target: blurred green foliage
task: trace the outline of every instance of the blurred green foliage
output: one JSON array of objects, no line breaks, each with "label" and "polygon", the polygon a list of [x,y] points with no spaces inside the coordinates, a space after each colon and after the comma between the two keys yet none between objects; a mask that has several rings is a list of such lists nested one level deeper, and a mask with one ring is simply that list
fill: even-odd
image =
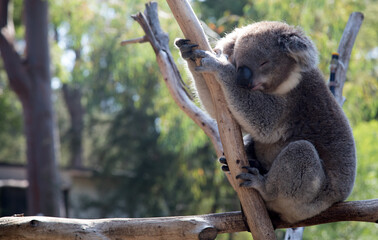
[{"label": "blurred green foliage", "polygon": [[20,102],[17,99],[14,92],[6,85],[6,81],[0,78],[0,150],[0,159],[5,161],[3,162],[19,163],[23,163],[25,160],[25,144],[23,139],[22,130],[23,130],[22,123],[22,110]]},{"label": "blurred green foliage", "polygon": [[[85,201],[83,208],[98,209],[98,217],[126,216],[135,217],[180,215],[239,210],[238,200],[219,168],[211,144],[202,131],[175,105],[163,83],[152,48],[147,44],[137,44],[121,47],[119,43],[123,40],[144,36],[140,26],[131,19],[130,15],[144,10],[144,1],[138,0],[119,1],[57,0],[50,1],[51,41],[51,51],[56,110],[61,142],[61,167],[67,167],[70,153],[66,133],[69,128],[69,118],[61,94],[61,84],[66,83],[80,88],[83,94],[82,103],[85,110],[84,150],[85,166],[94,170],[102,177],[117,177],[118,184],[109,189],[104,183],[99,185],[104,197],[101,201]],[[365,19],[352,53],[344,93],[347,100],[344,105],[344,109],[353,127],[358,152],[358,173],[355,188],[349,200],[356,200],[376,198],[378,191],[378,107],[377,26],[378,2],[373,0],[356,1],[352,0],[327,1],[293,0],[256,0],[224,1],[203,0],[192,2],[196,12],[207,25],[222,36],[236,27],[256,21],[267,20],[285,21],[291,24],[301,26],[317,45],[320,55],[320,67],[327,80],[329,73],[328,68],[332,53],[336,50],[349,15],[353,11],[364,12]],[[24,162],[25,145],[22,133],[22,110],[14,94],[10,91],[3,68],[0,68],[0,162]],[[373,239],[378,233],[377,225],[348,222],[305,228],[304,239]],[[159,0],[159,14],[162,27],[169,35],[173,54],[185,79],[185,70],[176,50],[172,46],[173,39],[182,35],[165,1]],[[21,22],[21,0],[14,1],[16,37],[20,44],[19,51],[22,52],[22,40],[18,38],[24,31]],[[250,239],[250,234],[240,233],[231,235],[222,235],[217,239]],[[282,237],[283,231],[277,231],[277,236]]]}]

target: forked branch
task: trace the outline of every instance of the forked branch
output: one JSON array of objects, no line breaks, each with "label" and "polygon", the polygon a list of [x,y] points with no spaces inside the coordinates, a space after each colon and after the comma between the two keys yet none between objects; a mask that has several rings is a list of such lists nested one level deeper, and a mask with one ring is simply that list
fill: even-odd
[{"label": "forked branch", "polygon": [[170,91],[171,95],[176,103],[206,134],[211,140],[218,156],[222,155],[223,150],[216,122],[212,119],[204,112],[200,108],[195,105],[186,91],[186,89],[178,69],[169,50],[169,40],[167,34],[161,30],[157,13],[157,3],[148,3],[146,6],[146,10],[145,14],[141,13],[135,14],[133,17],[141,26],[145,32],[144,38],[150,43],[154,50],[156,55],[158,64],[164,78],[165,83]]}]

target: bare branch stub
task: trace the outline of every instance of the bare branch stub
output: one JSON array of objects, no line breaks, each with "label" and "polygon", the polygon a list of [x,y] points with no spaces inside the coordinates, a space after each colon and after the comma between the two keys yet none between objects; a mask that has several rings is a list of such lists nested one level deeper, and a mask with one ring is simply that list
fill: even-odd
[{"label": "bare branch stub", "polygon": [[344,101],[342,94],[344,84],[346,80],[346,75],[347,71],[352,50],[358,33],[364,18],[363,14],[359,12],[353,12],[350,16],[345,28],[341,39],[339,45],[338,49],[339,57],[339,65],[336,70],[335,76],[336,82],[335,93],[335,97],[337,101],[342,106]]},{"label": "bare branch stub", "polygon": [[122,47],[123,46],[128,45],[128,44],[143,43],[148,42],[148,40],[146,36],[144,36],[142,37],[136,38],[128,40],[125,40],[120,43]]},{"label": "bare branch stub", "polygon": [[145,34],[146,39],[150,42],[156,54],[160,49],[160,45],[155,36],[150,26],[146,17],[143,13],[140,12],[132,16],[133,19],[138,22],[144,31],[146,35]]}]

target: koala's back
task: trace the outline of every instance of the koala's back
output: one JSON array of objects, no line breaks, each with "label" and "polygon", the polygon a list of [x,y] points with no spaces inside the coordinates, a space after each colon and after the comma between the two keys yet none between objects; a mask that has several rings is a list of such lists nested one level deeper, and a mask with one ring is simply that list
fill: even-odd
[{"label": "koala's back", "polygon": [[328,194],[333,194],[341,196],[345,198],[350,194],[355,179],[356,163],[356,156],[355,145],[351,129],[344,113],[326,86],[320,73],[317,69],[312,71],[303,73],[303,78],[298,88],[293,91],[292,100],[296,102],[295,107],[292,112],[293,121],[291,127],[292,134],[291,139],[293,140],[305,138],[313,144],[318,152],[319,156],[323,161],[325,172],[332,176],[330,186],[335,192],[332,191]]}]

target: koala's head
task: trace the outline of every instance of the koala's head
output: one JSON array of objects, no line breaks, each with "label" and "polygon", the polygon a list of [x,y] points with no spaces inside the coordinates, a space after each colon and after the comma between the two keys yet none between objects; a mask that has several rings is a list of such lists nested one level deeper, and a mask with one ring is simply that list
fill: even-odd
[{"label": "koala's head", "polygon": [[307,71],[316,67],[318,60],[317,50],[312,42],[303,32],[300,28],[290,26],[281,22],[271,22],[265,21],[252,24],[242,28],[237,29],[218,42],[216,49],[220,49],[237,68],[237,77],[236,82],[239,86],[249,88],[255,90],[260,90],[268,93],[285,94],[295,87],[299,83],[301,76],[301,72]]}]

